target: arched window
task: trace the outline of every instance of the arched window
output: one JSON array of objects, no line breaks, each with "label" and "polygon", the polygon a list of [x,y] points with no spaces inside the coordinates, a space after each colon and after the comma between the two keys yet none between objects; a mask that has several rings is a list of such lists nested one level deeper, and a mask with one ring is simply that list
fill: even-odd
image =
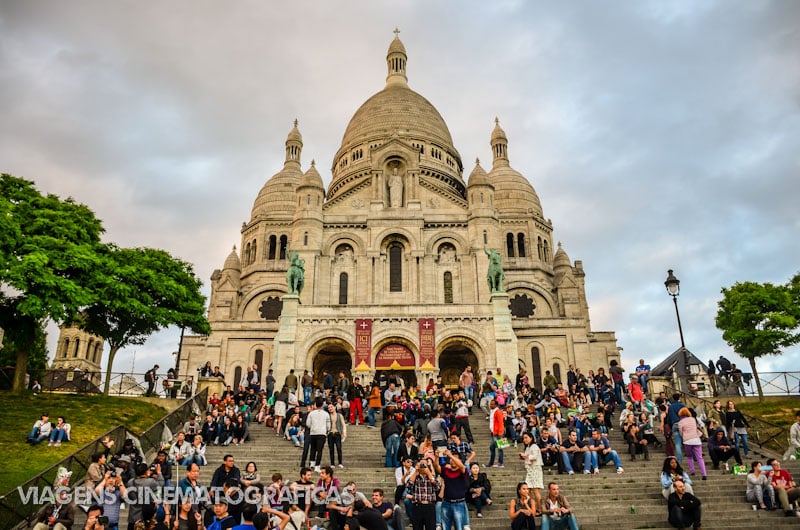
[{"label": "arched window", "polygon": [[77,358],[78,356],[78,352],[80,345],[80,339],[75,339],[75,346],[73,354],[73,358]]},{"label": "arched window", "polygon": [[238,389],[238,387],[241,383],[242,375],[242,367],[240,366],[236,366],[234,374],[234,378],[232,386],[233,389]]},{"label": "arched window", "polygon": [[452,273],[448,271],[444,273],[443,281],[444,285],[444,302],[447,304],[453,304],[453,286]]},{"label": "arched window", "polygon": [[283,260],[286,259],[286,255],[288,244],[288,239],[286,235],[281,235],[280,238],[280,242],[279,259]]},{"label": "arched window", "polygon": [[339,299],[338,303],[341,305],[347,305],[348,301],[348,290],[349,278],[347,272],[342,272],[339,277]]},{"label": "arched window", "polygon": [[544,256],[543,260],[546,262],[550,262],[550,255],[549,246],[547,240],[543,240],[543,252]]},{"label": "arched window", "polygon": [[521,257],[525,257],[526,255],[525,242],[525,238],[523,233],[518,233],[517,236],[517,240],[518,256]]},{"label": "arched window", "polygon": [[389,248],[389,280],[390,292],[402,292],[402,259],[403,247],[398,243],[393,243]]},{"label": "arched window", "polygon": [[553,374],[557,381],[560,383],[562,382],[561,375],[561,369],[560,364],[554,362],[553,367]]},{"label": "arched window", "polygon": [[508,233],[506,237],[507,255],[507,257],[511,258],[515,257],[514,246],[514,237],[513,233]]},{"label": "arched window", "polygon": [[251,246],[250,242],[245,245],[244,253],[243,251],[243,257],[244,265],[248,265],[250,261],[250,256]]},{"label": "arched window", "polygon": [[92,337],[90,338],[87,344],[86,359],[90,360],[93,353],[93,346],[94,346]]},{"label": "arched window", "polygon": [[99,364],[101,359],[102,353],[101,344],[98,342],[95,347],[95,352],[93,360],[94,363],[98,363]]},{"label": "arched window", "polygon": [[539,260],[542,261],[544,260],[543,247],[542,237],[537,237],[537,251]]},{"label": "arched window", "polygon": [[277,245],[276,241],[276,236],[271,234],[269,238],[268,253],[268,260],[274,260],[276,256],[276,249]]},{"label": "arched window", "polygon": [[304,232],[304,238],[303,236],[304,242],[304,246],[307,246],[308,244],[308,232]]},{"label": "arched window", "polygon": [[69,338],[65,338],[62,351],[62,357],[65,358],[68,356],[69,350],[70,342]]},{"label": "arched window", "polygon": [[542,382],[541,362],[539,348],[534,346],[531,350],[531,374],[529,380],[533,387],[541,391],[543,391]]},{"label": "arched window", "polygon": [[483,243],[484,245],[488,245],[488,236],[487,231],[484,230],[483,233]]},{"label": "arched window", "polygon": [[261,381],[265,382],[266,378],[264,373],[263,375],[263,350],[257,349],[255,352],[254,363],[257,367]]},{"label": "arched window", "polygon": [[257,241],[255,238],[252,242],[252,245],[250,255],[250,263],[254,263],[256,259],[257,255]]}]

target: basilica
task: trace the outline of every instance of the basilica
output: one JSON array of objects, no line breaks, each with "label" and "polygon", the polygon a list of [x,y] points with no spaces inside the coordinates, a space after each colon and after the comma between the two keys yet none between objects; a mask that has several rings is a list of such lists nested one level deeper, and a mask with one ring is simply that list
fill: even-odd
[{"label": "basilica", "polygon": [[[554,244],[552,222],[544,216],[541,201],[528,179],[512,167],[508,138],[498,121],[486,130],[491,149],[491,164],[476,162],[465,179],[463,163],[444,119],[431,103],[408,86],[406,49],[397,34],[390,44],[386,58],[388,70],[385,87],[365,101],[350,120],[331,165],[331,178],[327,190],[314,161],[302,164],[303,139],[296,121],[286,138],[284,166],[257,192],[249,218],[241,227],[241,243],[212,274],[208,316],[213,332],[208,336],[183,337],[178,372],[189,376],[208,361],[220,367],[229,383],[238,383],[248,366],[257,365],[261,374],[271,367],[279,382],[293,368],[299,375],[307,368],[319,381],[324,371],[370,380],[382,371],[397,371],[407,383],[422,382],[441,374],[446,384],[454,384],[467,364],[480,374],[499,369],[512,376],[523,367],[539,389],[546,369],[561,377],[570,365],[597,369],[620,357],[614,332],[591,330],[581,261],[572,262],[560,243]],[[499,273],[494,282],[488,276],[491,255],[499,256]],[[286,275],[291,266],[300,272]]]}]

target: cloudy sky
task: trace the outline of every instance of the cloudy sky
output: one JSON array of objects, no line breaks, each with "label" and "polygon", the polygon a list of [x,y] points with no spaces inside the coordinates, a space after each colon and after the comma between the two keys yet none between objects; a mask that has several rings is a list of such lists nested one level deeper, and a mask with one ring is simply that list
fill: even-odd
[{"label": "cloudy sky", "polygon": [[[330,165],[348,121],[360,104],[385,85],[385,52],[397,26],[408,52],[409,85],[432,102],[447,122],[468,174],[477,156],[490,162],[489,137],[497,115],[508,134],[510,163],[530,179],[570,258],[583,260],[593,329],[615,331],[627,366],[643,357],[655,363],[680,346],[673,306],[663,286],[668,267],[681,279],[680,309],[687,347],[703,359],[733,355],[713,323],[721,288],[742,280],[784,282],[800,269],[798,173],[800,168],[800,3],[780,1],[540,2],[513,1],[293,2],[178,0],[172,2],[30,1],[0,3],[0,170],[36,181],[39,189],[87,203],[103,221],[107,239],[121,245],[161,247],[192,263],[205,282],[240,239],[239,231],[263,182],[282,167],[285,138],[295,117],[301,121],[304,169],[314,157],[327,184]],[[136,371],[158,362],[167,367],[179,337],[172,329],[118,355],[115,369]],[[797,369],[798,350],[760,362],[761,371]]]}]

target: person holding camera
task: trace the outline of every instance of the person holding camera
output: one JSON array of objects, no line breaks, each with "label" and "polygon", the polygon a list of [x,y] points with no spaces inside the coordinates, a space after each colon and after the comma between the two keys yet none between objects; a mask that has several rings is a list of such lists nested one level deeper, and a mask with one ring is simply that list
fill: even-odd
[{"label": "person holding camera", "polygon": [[95,504],[90,506],[87,511],[87,517],[83,529],[86,530],[105,530],[109,527],[107,526],[109,519],[103,515],[104,513],[103,507]]},{"label": "person holding camera", "polygon": [[[148,501],[153,499],[158,489],[164,487],[164,480],[161,474],[160,466],[156,463],[153,469],[145,463],[139,463],[134,466],[136,477],[126,484],[126,488],[134,490],[131,496],[136,498],[136,502],[131,503],[129,507],[128,522],[128,530],[134,530],[134,526],[136,522],[144,521],[143,511],[143,507]],[[146,490],[150,490],[152,495],[145,493]],[[150,495],[150,499],[145,498]]]},{"label": "person holding camera", "polygon": [[452,526],[457,530],[461,530],[470,523],[466,503],[466,497],[468,484],[466,467],[459,458],[457,454],[452,452],[448,449],[444,449],[439,458],[436,470],[442,477],[444,488],[442,496],[442,530],[450,530]]},{"label": "person holding camera", "polygon": [[411,517],[413,530],[435,530],[436,522],[435,506],[439,495],[440,485],[434,473],[434,465],[432,460],[428,458],[418,461],[407,483],[407,489],[410,493],[413,509]]},{"label": "person holding camera", "polygon": [[102,480],[97,485],[95,489],[95,493],[102,509],[102,514],[106,517],[105,530],[118,530],[119,520],[121,505],[127,493],[127,489],[123,483],[121,477],[117,475],[115,471],[106,471]]}]

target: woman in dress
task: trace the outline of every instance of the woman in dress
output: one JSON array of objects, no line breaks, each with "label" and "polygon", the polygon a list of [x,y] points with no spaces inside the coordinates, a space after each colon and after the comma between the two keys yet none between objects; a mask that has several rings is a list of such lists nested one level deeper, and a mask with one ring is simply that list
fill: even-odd
[{"label": "woman in dress", "polygon": [[274,427],[277,435],[280,436],[282,431],[281,428],[287,411],[288,393],[288,388],[284,385],[278,395],[276,396],[274,404]]},{"label": "woman in dress", "polygon": [[468,478],[469,482],[469,494],[467,499],[469,503],[473,504],[476,508],[478,518],[483,518],[482,513],[483,505],[492,505],[491,492],[491,484],[485,472],[480,472],[480,467],[478,463],[473,463],[470,467],[470,473]]},{"label": "woman in dress", "polygon": [[750,473],[747,476],[747,482],[746,497],[748,502],[757,502],[760,509],[771,510],[775,507],[775,491],[768,474],[761,471],[761,462],[755,460],[751,465]]},{"label": "woman in dress", "polygon": [[525,448],[524,452],[519,453],[520,458],[524,461],[526,472],[525,482],[530,489],[534,489],[533,490],[537,507],[542,499],[540,493],[543,488],[543,461],[540,449],[534,442],[532,435],[528,432],[523,433],[523,441]]},{"label": "woman in dress", "polygon": [[729,439],[734,440],[735,445],[738,450],[743,451],[743,456],[746,457],[749,451],[748,444],[748,432],[747,430],[750,426],[743,414],[735,408],[735,403],[729,400],[727,403],[727,410],[725,414],[726,426],[728,430]]},{"label": "woman in dress", "polygon": [[685,482],[686,492],[693,494],[692,482],[688,474],[684,472],[677,460],[674,456],[670,456],[665,459],[662,467],[661,478],[662,494],[665,499],[668,499],[670,494],[674,492],[674,483],[675,479],[681,479]]},{"label": "woman in dress", "polygon": [[529,487],[526,482],[520,482],[517,486],[517,498],[510,500],[509,515],[511,519],[511,530],[536,530],[535,517],[537,510],[533,500],[530,495]]}]

